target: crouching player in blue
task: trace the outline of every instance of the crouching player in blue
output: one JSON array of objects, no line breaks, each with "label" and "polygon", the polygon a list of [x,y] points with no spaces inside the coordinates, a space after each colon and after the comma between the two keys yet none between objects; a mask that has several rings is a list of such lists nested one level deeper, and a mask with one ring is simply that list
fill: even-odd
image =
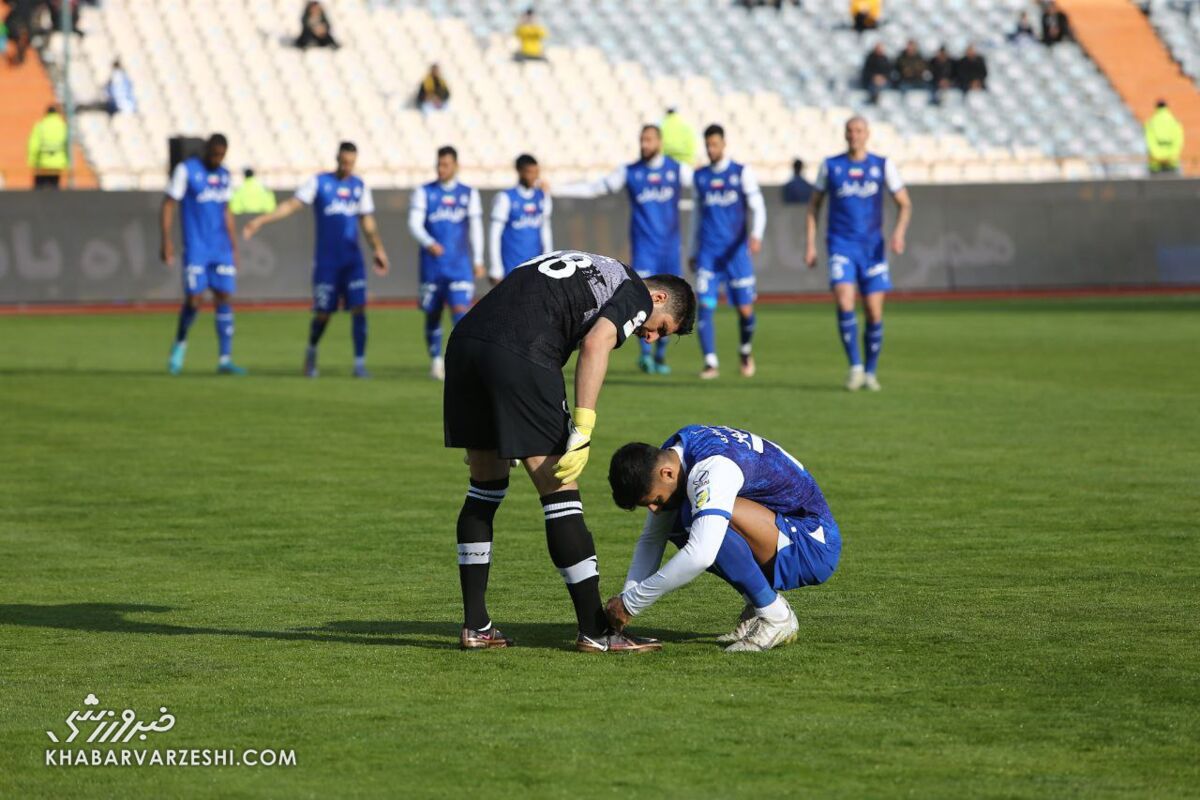
[{"label": "crouching player in blue", "polygon": [[725,135],[722,126],[710,125],[704,132],[706,150],[711,164],[694,172],[696,211],[692,214],[693,224],[691,267],[696,271],[696,289],[699,300],[698,333],[705,362],[701,379],[713,379],[720,375],[715,343],[714,315],[723,283],[730,304],[736,308],[739,320],[741,375],[751,377],[756,373],[752,352],[752,341],[755,325],[755,281],[751,256],[759,254],[767,220],[765,203],[756,178],[750,167],[728,159],[725,155]]},{"label": "crouching player in blue", "polygon": [[[839,529],[816,482],[799,461],[776,444],[753,433],[723,426],[693,426],[680,429],[660,447],[634,442],[621,447],[611,458],[609,477],[615,503],[628,511],[638,506],[650,509],[621,593],[605,605],[611,623],[617,630],[668,592],[685,585],[707,569],[722,578],[745,598],[746,605],[733,632],[720,638],[731,643],[726,651],[762,651],[795,640],[799,621],[780,591],[824,583],[836,569],[842,548]],[[674,542],[680,551],[660,567],[667,541]]]},{"label": "crouching player in blue", "polygon": [[203,157],[190,157],[175,167],[161,207],[161,258],[164,264],[172,265],[174,261],[172,230],[175,207],[179,206],[183,241],[183,281],[184,299],[178,320],[175,339],[169,356],[168,369],[172,375],[182,371],[186,354],[188,332],[201,305],[206,291],[212,291],[215,308],[215,321],[219,352],[218,373],[242,376],[246,371],[232,362],[234,316],[231,301],[236,289],[236,252],[233,217],[227,206],[231,193],[229,171],[222,166],[228,147],[227,139],[221,133],[213,133],[206,142]]},{"label": "crouching player in blue", "polygon": [[373,198],[370,188],[354,172],[358,148],[351,142],[342,142],[338,149],[336,170],[313,176],[273,212],[254,218],[245,226],[244,235],[248,240],[264,225],[287,217],[306,205],[313,208],[316,232],[316,244],[313,271],[313,312],[303,374],[314,378],[318,376],[317,347],[331,316],[340,306],[350,311],[354,354],[354,376],[360,378],[370,377],[364,364],[367,338],[366,301],[366,274],[358,237],[360,226],[373,250],[374,271],[380,276],[388,272],[388,259],[375,223]]},{"label": "crouching player in blue", "polygon": [[[905,250],[905,237],[912,213],[911,200],[893,161],[868,152],[866,148],[869,132],[866,120],[857,116],[846,122],[845,133],[848,152],[826,159],[821,165],[807,213],[806,262],[811,269],[817,264],[816,236],[818,216],[825,197],[829,198],[829,216],[827,232],[829,279],[837,307],[839,332],[850,366],[846,387],[849,391],[880,389],[876,371],[883,340],[883,311],[885,292],[892,289],[884,235],[883,188],[887,189],[899,209],[891,240],[891,250],[899,255]],[[865,364],[859,353],[856,315],[856,289],[863,297],[867,326],[864,334]]]}]

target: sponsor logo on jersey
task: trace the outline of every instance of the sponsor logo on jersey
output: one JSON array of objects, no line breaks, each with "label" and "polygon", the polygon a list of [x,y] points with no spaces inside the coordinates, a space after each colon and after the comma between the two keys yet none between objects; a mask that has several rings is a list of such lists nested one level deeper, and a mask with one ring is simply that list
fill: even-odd
[{"label": "sponsor logo on jersey", "polygon": [[206,188],[198,192],[195,197],[196,202],[201,203],[224,203],[228,201],[230,194],[229,188],[226,186],[218,186]]},{"label": "sponsor logo on jersey", "polygon": [[467,212],[466,208],[456,205],[451,197],[448,207],[446,204],[438,208],[428,215],[427,222],[431,223],[442,222],[460,223],[466,218]]},{"label": "sponsor logo on jersey", "polygon": [[837,196],[840,198],[869,198],[873,197],[879,193],[880,186],[878,182],[869,180],[864,182],[848,182],[840,184],[837,188]]},{"label": "sponsor logo on jersey", "polygon": [[[331,200],[324,208],[323,214],[326,216],[341,215],[350,216],[356,216],[360,212],[357,200],[341,199],[343,195],[339,190],[339,199]],[[345,197],[350,194],[347,189]]]},{"label": "sponsor logo on jersey", "polygon": [[514,229],[525,229],[540,228],[542,224],[542,218],[540,214],[530,216],[520,216],[510,222],[510,227]]},{"label": "sponsor logo on jersey", "polygon": [[733,188],[723,191],[710,191],[705,193],[704,198],[704,206],[717,206],[724,207],[733,205],[739,201],[739,193]]},{"label": "sponsor logo on jersey", "polygon": [[635,200],[638,204],[644,204],[654,202],[666,203],[674,200],[674,189],[670,186],[663,186],[661,187],[648,187],[644,189],[636,195]]}]

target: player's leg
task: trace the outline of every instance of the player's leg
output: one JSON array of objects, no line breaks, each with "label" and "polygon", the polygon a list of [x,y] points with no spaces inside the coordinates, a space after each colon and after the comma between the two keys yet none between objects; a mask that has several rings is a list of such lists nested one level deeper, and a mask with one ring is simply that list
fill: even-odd
[{"label": "player's leg", "polygon": [[357,378],[370,378],[365,365],[365,358],[368,328],[366,314],[366,275],[364,265],[361,261],[346,268],[342,290],[345,307],[350,310],[354,361],[353,375]]},{"label": "player's leg", "polygon": [[338,299],[336,276],[326,269],[316,268],[313,275],[313,310],[305,356],[304,375],[313,379],[318,376],[318,347],[332,314],[336,310]]},{"label": "player's leg", "polygon": [[208,287],[207,272],[203,265],[185,265],[183,269],[183,283],[184,297],[178,318],[176,332],[169,358],[168,369],[171,374],[179,374],[182,370],[186,354],[188,332],[201,306],[204,294]]},{"label": "player's leg", "polygon": [[459,571],[464,610],[464,622],[460,635],[460,644],[465,649],[487,649],[506,646],[510,643],[491,622],[485,599],[492,555],[494,517],[507,491],[509,467],[508,462],[499,460],[496,453],[497,437],[494,421],[496,417],[478,353],[480,344],[471,340],[456,340],[451,338],[446,357],[446,386],[443,394],[445,443],[447,447],[467,449],[470,478],[465,498],[457,519],[456,530]]},{"label": "player's leg", "polygon": [[747,558],[753,562],[756,572],[772,590],[770,596],[759,587],[756,594],[746,596],[755,606],[755,618],[744,631],[744,635],[727,649],[733,652],[766,650],[793,640],[798,629],[798,621],[788,602],[775,591],[777,587],[767,580],[767,573],[773,574],[780,538],[776,514],[759,503],[739,497],[735,501],[734,509],[729,528],[715,564],[725,573],[737,568],[744,581],[748,576]]},{"label": "player's leg", "polygon": [[232,350],[235,327],[232,299],[236,289],[236,268],[232,265],[211,265],[209,269],[209,285],[214,297],[215,311],[215,326],[218,342],[219,359],[218,370],[219,374],[236,375],[243,375],[247,372],[232,361]]},{"label": "player's leg", "polygon": [[851,247],[830,243],[829,269],[831,291],[833,292],[837,314],[839,337],[843,345],[850,368],[845,387],[851,391],[856,391],[863,386],[863,367],[858,344],[858,327],[855,312],[857,296],[856,284],[857,274],[857,262]]},{"label": "player's leg", "polygon": [[[655,273],[654,265],[650,260],[650,254],[646,249],[634,247],[631,256],[631,264],[636,274],[644,280]],[[644,341],[639,341],[638,369],[648,374],[654,374],[655,368],[652,352],[652,345]]]},{"label": "player's leg", "polygon": [[[659,254],[656,274],[667,274],[682,277],[682,266],[680,258],[680,246],[677,240],[669,245],[666,251]],[[670,339],[669,337],[662,337],[654,343],[654,365],[655,373],[659,375],[668,375],[672,372],[666,360],[666,355]]]},{"label": "player's leg", "polygon": [[740,248],[731,261],[727,283],[727,291],[730,303],[737,311],[739,323],[739,348],[740,370],[743,377],[751,377],[757,372],[752,353],[752,346],[756,323],[756,317],[753,303],[756,299],[756,281],[753,271],[753,266],[748,253],[744,248]]},{"label": "player's leg", "polygon": [[860,292],[863,298],[866,321],[866,328],[864,333],[865,369],[864,386],[871,391],[879,391],[881,387],[876,376],[879,357],[881,353],[884,333],[883,320],[884,294],[892,288],[889,266],[886,259],[886,244],[881,238],[872,248],[870,265],[860,281]]},{"label": "player's leg", "polygon": [[719,298],[720,282],[710,265],[700,264],[697,269],[695,286],[698,302],[697,331],[704,362],[704,366],[699,376],[702,379],[713,379],[719,377],[719,360],[716,352],[715,313]]},{"label": "player's leg", "polygon": [[442,355],[442,333],[441,320],[448,284],[441,282],[428,282],[421,285],[421,306],[424,322],[424,334],[431,363],[430,376],[436,380],[444,380],[445,374],[444,361]]},{"label": "player's leg", "polygon": [[449,284],[447,295],[447,303],[451,309],[452,323],[456,325],[469,310],[473,299],[474,289],[474,281],[454,281]]}]

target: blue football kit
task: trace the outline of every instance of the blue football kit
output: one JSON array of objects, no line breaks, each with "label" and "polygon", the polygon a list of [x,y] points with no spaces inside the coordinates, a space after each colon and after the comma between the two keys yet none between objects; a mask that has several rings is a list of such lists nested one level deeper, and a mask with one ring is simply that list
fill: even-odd
[{"label": "blue football kit", "polygon": [[[687,494],[678,507],[649,513],[627,577],[623,599],[627,609],[634,615],[668,592],[688,582],[706,569],[724,578],[757,607],[766,607],[779,591],[823,583],[834,573],[840,557],[842,536],[817,482],[799,461],[775,443],[750,432],[724,426],[691,425],[678,431],[663,444],[663,450],[674,450],[681,460],[681,489]],[[750,551],[743,538],[728,526],[738,497],[756,502],[774,513],[779,542],[773,563],[763,566],[750,559],[751,571],[743,569]],[[668,539],[680,547],[680,552],[659,569]]]},{"label": "blue football kit", "polygon": [[490,248],[491,258],[488,276],[497,281],[508,275],[515,268],[553,250],[553,240],[550,224],[552,209],[552,199],[540,188],[517,186],[497,193],[493,202],[490,232]]},{"label": "blue football kit", "polygon": [[[760,188],[752,170],[747,166],[727,159],[696,170],[694,180],[696,210],[693,215],[692,253],[696,263],[698,300],[702,305],[712,308],[716,306],[721,286],[725,287],[730,304],[736,306],[751,305],[755,298],[755,279],[747,242],[751,236],[761,239],[765,228],[766,216]],[[748,226],[752,204],[756,209],[753,232]]]},{"label": "blue football kit", "polygon": [[233,255],[233,247],[226,221],[226,209],[231,194],[230,173],[222,166],[210,170],[200,157],[192,157],[179,163],[174,170],[166,193],[179,204],[183,243],[183,268],[184,290],[187,295],[203,293],[207,288],[232,295],[236,288],[236,268]]},{"label": "blue football kit", "polygon": [[821,166],[814,187],[828,196],[829,212],[827,235],[830,286],[840,283],[855,283],[863,295],[892,289],[884,233],[884,188],[893,195],[905,187],[894,162],[869,152],[863,161],[852,161],[847,153],[826,159]]},{"label": "blue football kit", "polygon": [[373,214],[375,210],[371,190],[360,177],[352,174],[340,179],[335,172],[326,172],[312,177],[296,191],[296,198],[313,209],[316,237],[312,278],[314,312],[332,313],[340,307],[348,309],[358,308],[366,305],[366,274],[364,261],[359,242],[360,216]]}]

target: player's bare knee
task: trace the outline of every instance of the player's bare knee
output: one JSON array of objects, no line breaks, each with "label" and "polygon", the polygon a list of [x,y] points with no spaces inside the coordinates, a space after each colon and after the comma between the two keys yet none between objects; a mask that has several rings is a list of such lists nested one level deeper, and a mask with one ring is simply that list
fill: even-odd
[{"label": "player's bare knee", "polygon": [[478,481],[491,481],[503,479],[509,477],[510,467],[509,460],[500,458],[496,450],[467,450],[467,458],[471,479]]}]

